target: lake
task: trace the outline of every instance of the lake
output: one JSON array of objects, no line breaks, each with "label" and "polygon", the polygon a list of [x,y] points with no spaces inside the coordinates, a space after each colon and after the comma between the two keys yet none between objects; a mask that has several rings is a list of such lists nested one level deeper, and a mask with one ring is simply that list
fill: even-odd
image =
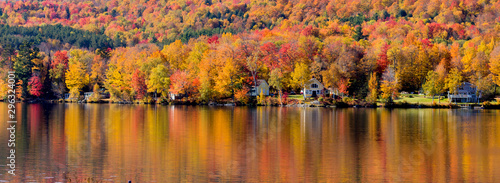
[{"label": "lake", "polygon": [[7,143],[9,136],[7,120],[7,103],[0,103],[0,156],[2,160],[0,171],[0,179],[15,182],[125,182],[129,180],[133,182],[333,182],[461,182],[500,182],[500,110],[440,109],[357,109],[274,107],[224,107],[98,104],[17,104],[16,149],[16,176],[7,175],[9,150]]}]

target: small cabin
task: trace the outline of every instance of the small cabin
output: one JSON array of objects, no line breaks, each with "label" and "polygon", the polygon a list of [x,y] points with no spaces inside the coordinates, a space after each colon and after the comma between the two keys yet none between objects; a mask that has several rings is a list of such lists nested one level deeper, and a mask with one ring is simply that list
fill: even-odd
[{"label": "small cabin", "polygon": [[315,78],[311,78],[306,84],[304,89],[303,94],[306,98],[313,97],[317,97],[323,94],[324,90],[324,88],[323,84],[322,84]]},{"label": "small cabin", "polygon": [[264,95],[267,96],[269,95],[269,87],[268,83],[264,80],[263,79],[259,79],[258,81],[257,79],[256,87],[254,86],[252,86],[252,88],[249,92],[250,96],[259,96],[262,91]]},{"label": "small cabin", "polygon": [[467,103],[475,103],[479,101],[479,98],[482,96],[476,96],[477,90],[477,89],[473,84],[466,82],[464,82],[458,87],[456,93],[452,94],[449,93],[448,96],[450,102]]}]

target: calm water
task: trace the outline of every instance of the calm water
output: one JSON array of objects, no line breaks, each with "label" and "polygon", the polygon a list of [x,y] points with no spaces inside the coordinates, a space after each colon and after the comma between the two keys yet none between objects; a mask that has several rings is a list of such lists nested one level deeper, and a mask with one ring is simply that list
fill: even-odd
[{"label": "calm water", "polygon": [[[38,104],[26,105],[17,104],[18,119],[17,130],[16,178],[6,174],[6,158],[1,158],[0,179],[15,182],[123,182],[129,180],[136,182],[225,182],[229,181],[262,182],[396,182],[404,181],[419,182],[460,182],[464,181],[483,182],[500,182],[500,111],[490,110],[406,109],[391,110],[383,109],[351,109],[264,107],[253,108],[129,105],[73,104],[42,105]],[[0,103],[0,141],[0,157],[8,157],[6,121],[7,104]]]}]

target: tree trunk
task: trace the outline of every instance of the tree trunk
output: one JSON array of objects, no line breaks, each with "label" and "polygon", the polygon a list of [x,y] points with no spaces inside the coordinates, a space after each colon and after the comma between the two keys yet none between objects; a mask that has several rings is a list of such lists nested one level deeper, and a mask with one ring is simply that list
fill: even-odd
[{"label": "tree trunk", "polygon": [[232,99],[233,105],[235,101],[233,100],[235,99],[234,94],[234,90],[233,81],[231,77],[231,81],[232,95]]},{"label": "tree trunk", "polygon": [[303,98],[305,101],[306,97],[306,91],[304,86],[303,91]]},{"label": "tree trunk", "polygon": [[279,93],[279,99],[281,106],[283,105],[282,100],[282,92],[280,88]]},{"label": "tree trunk", "polygon": [[252,75],[254,83],[254,88],[255,90],[257,85],[256,80],[256,75],[252,73]]},{"label": "tree trunk", "polygon": [[435,95],[433,93],[432,98],[432,103],[434,103],[434,97]]}]

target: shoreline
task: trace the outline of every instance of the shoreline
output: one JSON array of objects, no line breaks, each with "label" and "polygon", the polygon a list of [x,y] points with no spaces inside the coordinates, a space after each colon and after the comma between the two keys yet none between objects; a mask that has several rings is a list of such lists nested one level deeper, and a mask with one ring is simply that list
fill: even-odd
[{"label": "shoreline", "polygon": [[[123,101],[115,102],[105,99],[97,102],[93,101],[86,101],[54,100],[34,99],[36,100],[22,101],[16,101],[16,103],[29,103],[27,104],[44,103],[58,104],[65,103],[88,104],[132,104],[155,105],[178,105],[201,106],[231,107],[236,107],[249,106],[254,107],[258,106],[287,107],[313,107],[336,108],[379,108],[394,109],[398,108],[405,109],[420,109],[428,108],[435,109],[457,109],[461,108],[466,109],[500,109],[500,104],[483,103],[481,104],[455,104],[451,103],[437,104],[423,104],[415,103],[399,102],[389,103],[381,105],[377,104],[370,104],[366,103],[358,104],[349,104],[342,102],[335,102],[327,104],[316,101],[308,103],[282,104],[284,105],[275,104],[267,105],[248,104],[244,105],[233,103],[218,103],[214,102],[204,103],[189,102],[183,101],[172,101],[167,103],[145,102],[139,102]],[[5,102],[4,100],[0,100],[0,102]]]}]

